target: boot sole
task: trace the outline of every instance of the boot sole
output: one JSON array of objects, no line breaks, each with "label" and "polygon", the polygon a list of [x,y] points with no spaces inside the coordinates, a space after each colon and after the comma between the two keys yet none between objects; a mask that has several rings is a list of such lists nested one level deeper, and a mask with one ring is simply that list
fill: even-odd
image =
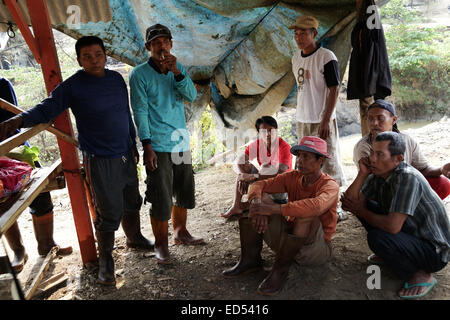
[{"label": "boot sole", "polygon": [[103,281],[99,279],[97,279],[97,283],[98,283],[105,286],[114,286],[116,285],[116,281]]},{"label": "boot sole", "polygon": [[127,242],[126,246],[129,248],[142,250],[146,250],[150,251],[154,250],[154,245],[152,246],[148,246],[136,244],[128,244]]},{"label": "boot sole", "polygon": [[238,278],[245,275],[252,273],[258,272],[264,269],[263,268],[261,265],[260,267],[256,267],[248,269],[245,271],[238,274],[233,275],[225,274],[222,273],[222,275],[226,278]]},{"label": "boot sole", "polygon": [[261,291],[258,287],[257,291],[260,295],[267,296],[273,296],[278,294],[282,289],[282,288],[277,291],[273,292],[265,292]]},{"label": "boot sole", "polygon": [[161,260],[157,258],[155,259],[157,259],[157,263],[160,264],[164,265],[168,265],[172,264],[172,261],[169,259],[165,260]]},{"label": "boot sole", "polygon": [[20,273],[24,269],[24,265],[25,265],[28,259],[28,255],[26,252],[24,255],[23,263],[19,264],[20,265],[13,266],[13,268],[16,273]]},{"label": "boot sole", "polygon": [[187,241],[178,239],[174,239],[174,244],[177,245],[189,245],[193,246],[198,245],[203,245],[207,243],[202,239],[197,240],[193,241]]}]

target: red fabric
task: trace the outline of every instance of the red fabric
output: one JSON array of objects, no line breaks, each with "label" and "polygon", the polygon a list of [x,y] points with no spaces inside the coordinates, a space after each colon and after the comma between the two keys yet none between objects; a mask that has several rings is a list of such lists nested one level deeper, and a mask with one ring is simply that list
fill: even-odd
[{"label": "red fabric", "polygon": [[32,171],[32,167],[26,163],[15,160],[5,157],[0,157],[0,179],[3,185],[3,191],[0,197],[8,196],[8,195],[19,191],[28,183]]},{"label": "red fabric", "polygon": [[[267,147],[262,139],[258,139],[249,144],[245,150],[245,154],[252,160],[256,158],[259,165],[268,163],[275,167],[279,164],[284,164],[289,166],[288,171],[292,171],[292,155],[290,152],[291,147],[286,141],[279,137],[278,140],[278,147],[274,152],[272,149],[272,153],[267,151]],[[276,146],[272,146],[273,150]]]},{"label": "red fabric", "polygon": [[426,178],[433,190],[437,193],[439,197],[443,200],[450,194],[450,180],[444,176],[440,175],[442,176],[435,178],[430,177],[426,177]]}]

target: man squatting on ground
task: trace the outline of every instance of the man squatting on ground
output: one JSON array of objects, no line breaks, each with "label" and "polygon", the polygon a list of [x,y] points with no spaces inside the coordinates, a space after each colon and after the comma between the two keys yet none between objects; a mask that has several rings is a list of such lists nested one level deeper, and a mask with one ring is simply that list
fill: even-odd
[{"label": "man squatting on ground", "polygon": [[[295,259],[301,265],[319,265],[325,263],[332,255],[331,239],[336,230],[337,218],[336,208],[338,200],[339,186],[333,178],[322,172],[321,168],[326,160],[330,158],[325,141],[317,137],[306,136],[296,145],[291,148],[291,153],[297,157],[296,162],[297,170],[280,174],[273,178],[255,182],[250,188],[248,197],[251,204],[249,217],[242,217],[239,222],[241,249],[241,256],[239,262],[233,267],[222,272],[225,277],[235,277],[262,269],[263,262],[261,256],[263,239],[276,254],[276,259],[269,274],[258,287],[258,292],[263,295],[273,295],[278,293],[282,288],[287,278],[290,266]],[[288,192],[288,203],[279,205],[270,198],[268,194]]]},{"label": "man squatting on ground", "polygon": [[[50,192],[43,192],[38,195],[29,206],[29,210],[32,218],[35,237],[38,243],[38,253],[43,256],[47,255],[50,250],[57,245],[53,238],[53,223],[54,219],[53,210],[53,203],[51,197]],[[16,272],[21,272],[28,258],[22,239],[20,229],[17,221],[4,233],[10,247],[14,254],[13,261],[10,263]],[[0,98],[12,104],[17,106],[17,98],[12,85],[7,79],[0,77]],[[0,121],[2,122],[11,118],[15,114],[0,108]],[[68,255],[72,253],[72,247],[58,247],[57,255]],[[35,167],[41,167],[39,162],[35,161]],[[12,133],[14,134],[19,133],[20,129]],[[29,146],[28,142],[24,143]]]},{"label": "man squatting on ground", "polygon": [[[241,202],[243,195],[247,194],[250,183],[254,181],[261,180],[273,177],[278,174],[292,170],[292,155],[290,152],[291,146],[284,140],[278,136],[278,125],[276,120],[270,116],[264,116],[257,119],[255,123],[255,127],[258,133],[258,139],[249,144],[242,155],[237,158],[237,167],[239,172],[236,183],[235,195],[232,207],[220,216],[227,218],[248,211],[249,206],[249,202]],[[283,194],[275,194],[271,195],[272,199],[284,204],[287,200],[287,196],[284,192]],[[260,167],[259,171],[250,161],[256,159]]]},{"label": "man squatting on ground", "polygon": [[127,246],[153,250],[153,242],[143,237],[140,230],[140,209],[143,202],[138,190],[137,164],[139,158],[135,140],[136,134],[130,111],[126,83],[118,72],[105,69],[106,57],[103,41],[97,37],[89,36],[80,38],[75,45],[78,62],[82,69],[56,87],[49,97],[31,109],[14,117],[0,125],[0,135],[3,137],[21,127],[29,127],[49,122],[70,107],[76,119],[79,144],[83,154],[83,160],[95,207],[96,217],[94,222],[98,244],[99,258],[99,268],[98,279],[101,284],[115,285],[114,261],[112,257],[114,242],[114,234],[122,221],[122,226],[127,238]]},{"label": "man squatting on ground", "polygon": [[367,231],[367,240],[370,248],[401,280],[405,281],[404,287],[397,294],[403,299],[413,299],[426,295],[437,282],[431,274],[444,268],[449,261],[450,253],[450,223],[443,202],[433,190],[422,174],[403,160],[406,148],[402,135],[394,132],[383,132],[378,134],[372,144],[372,151],[370,157],[370,167],[362,158],[359,162],[359,171],[355,180],[341,198],[343,209],[351,212],[356,215]]},{"label": "man squatting on ground", "polygon": [[372,148],[372,143],[375,139],[376,135],[381,132],[392,131],[399,133],[405,141],[405,146],[404,161],[415,168],[423,174],[432,188],[439,196],[443,201],[450,193],[450,163],[445,164],[441,167],[435,167],[430,165],[421,151],[418,143],[413,138],[406,134],[400,132],[397,126],[398,117],[396,113],[394,105],[387,101],[379,99],[368,107],[368,118],[370,130],[369,134],[360,139],[355,146],[353,152],[353,161],[359,169],[359,160],[363,159],[366,166],[370,166],[369,158]]},{"label": "man squatting on ground", "polygon": [[[195,187],[190,149],[189,134],[187,130],[184,108],[184,100],[192,102],[196,99],[197,90],[181,64],[177,62],[177,58],[170,52],[173,46],[171,33],[168,28],[160,24],[155,24],[146,30],[146,47],[152,56],[148,61],[134,68],[130,76],[130,84],[131,104],[140,139],[144,149],[144,162],[147,174],[147,185],[146,198],[152,205],[150,211],[152,229],[155,237],[155,252],[158,263],[165,264],[171,263],[168,247],[168,220],[172,219],[175,243],[180,244],[193,245],[204,244],[204,239],[193,237],[186,228],[187,216],[187,209],[195,208]],[[175,205],[171,197],[176,199]]]}]

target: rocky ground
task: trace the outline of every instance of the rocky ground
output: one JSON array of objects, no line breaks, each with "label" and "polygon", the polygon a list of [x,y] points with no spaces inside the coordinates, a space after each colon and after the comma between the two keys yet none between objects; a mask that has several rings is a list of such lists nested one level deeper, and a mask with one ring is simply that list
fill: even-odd
[{"label": "rocky ground", "polygon": [[[239,258],[240,252],[237,222],[226,223],[219,215],[232,203],[235,174],[230,165],[223,165],[201,171],[195,175],[197,207],[189,212],[188,226],[194,235],[205,237],[207,244],[203,246],[187,247],[174,245],[171,236],[169,244],[174,265],[162,266],[157,264],[153,253],[129,249],[125,246],[125,238],[121,228],[116,234],[116,248],[113,253],[116,264],[117,286],[110,289],[96,284],[97,271],[95,267],[86,268],[82,266],[67,190],[52,192],[55,205],[55,239],[62,244],[71,244],[75,250],[71,256],[57,258],[46,273],[46,278],[63,271],[70,277],[65,285],[52,293],[35,298],[53,300],[106,300],[187,300],[196,299],[235,300],[246,299],[289,300],[312,299],[361,300],[398,299],[396,292],[402,285],[387,268],[381,268],[381,289],[369,290],[366,285],[369,275],[367,269],[369,265],[366,259],[370,252],[366,243],[364,230],[353,216],[339,224],[333,240],[334,258],[324,266],[313,268],[300,267],[296,265],[292,266],[286,286],[278,296],[269,298],[259,296],[256,291],[258,284],[264,279],[266,272],[251,274],[235,280],[226,279],[221,276],[222,270],[233,266]],[[415,137],[432,164],[439,165],[450,160],[450,119],[444,119],[423,127],[404,131]],[[30,216],[26,210],[18,220],[30,258],[25,269],[20,275],[23,285],[28,281],[29,271],[37,261],[36,246]],[[352,148],[361,135],[352,135],[341,139],[342,155],[348,182],[355,176],[356,170],[352,162]],[[450,299],[450,267],[435,274],[438,284],[425,299]],[[142,207],[141,218],[143,234],[148,237],[153,237],[148,214],[149,204]],[[268,269],[275,257],[265,245],[262,254]],[[447,212],[450,212],[450,198],[445,201]],[[141,180],[141,192],[144,193],[144,184]]]}]

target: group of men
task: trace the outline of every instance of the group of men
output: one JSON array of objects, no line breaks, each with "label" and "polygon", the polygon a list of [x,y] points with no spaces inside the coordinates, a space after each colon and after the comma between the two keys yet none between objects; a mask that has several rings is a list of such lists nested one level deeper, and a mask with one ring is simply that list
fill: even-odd
[{"label": "group of men", "polygon": [[[324,263],[332,257],[331,239],[336,230],[338,218],[337,207],[339,199],[343,209],[351,212],[359,219],[367,231],[368,245],[374,253],[368,257],[370,263],[387,265],[405,284],[397,293],[402,299],[414,299],[426,295],[437,282],[431,274],[444,268],[449,260],[450,244],[450,223],[442,200],[450,194],[450,162],[438,168],[429,165],[416,142],[406,134],[399,133],[396,123],[397,117],[394,105],[384,100],[377,100],[368,107],[368,118],[371,131],[358,142],[354,149],[354,159],[359,171],[355,180],[339,198],[339,188],[345,181],[340,160],[335,108],[340,80],[337,59],[331,51],[320,47],[315,43],[318,27],[317,19],[302,15],[291,28],[295,30],[295,40],[299,49],[292,58],[292,66],[298,89],[296,118],[298,144],[288,148],[283,147],[286,143],[281,139],[277,141],[277,126],[274,118],[270,125],[262,125],[264,116],[255,123],[260,138],[248,147],[238,161],[239,174],[237,179],[235,199],[232,207],[221,216],[225,218],[239,217],[241,256],[237,264],[231,268],[223,271],[224,277],[236,277],[263,269],[261,254],[263,240],[276,254],[275,261],[269,273],[257,288],[261,295],[274,295],[280,291],[287,279],[290,266],[294,261],[301,266],[316,266]],[[291,169],[292,160],[286,155],[287,150],[296,157],[296,171]],[[271,176],[261,173],[275,163]],[[250,163],[256,158],[260,167],[259,171]],[[242,202],[242,196],[248,192],[248,202]]]},{"label": "group of men", "polygon": [[[48,122],[70,107],[76,119],[79,141],[96,212],[95,226],[99,252],[99,283],[115,285],[113,250],[115,232],[121,223],[127,238],[127,246],[155,250],[157,263],[170,264],[168,244],[168,221],[172,219],[175,244],[202,245],[205,240],[192,236],[186,228],[187,210],[195,207],[194,186],[189,140],[184,112],[184,101],[192,102],[196,97],[196,88],[183,67],[171,53],[173,43],[170,30],[159,23],[147,28],[145,37],[150,59],[133,70],[130,77],[130,100],[133,116],[130,111],[126,85],[119,73],[105,69],[106,55],[102,40],[96,37],[82,37],[76,42],[77,60],[83,69],[59,85],[49,97],[31,109],[0,124],[0,139],[20,128]],[[238,217],[242,257],[235,266],[222,272],[225,277],[232,278],[263,269],[261,252],[264,241],[277,254],[270,272],[258,287],[258,293],[265,295],[275,295],[282,289],[294,260],[301,265],[321,265],[332,257],[331,239],[336,230],[339,189],[345,182],[339,151],[339,143],[335,109],[340,81],[337,58],[331,51],[317,45],[318,22],[314,17],[300,16],[292,27],[299,50],[292,58],[292,66],[298,89],[297,122],[298,145],[291,146],[277,135],[277,121],[268,115],[260,118],[254,123],[259,138],[248,146],[238,161],[239,174],[236,183],[233,206],[221,216],[225,218]],[[446,198],[450,164],[438,168],[430,167],[421,155],[417,144],[409,137],[391,131],[397,119],[393,105],[383,100],[378,100],[369,108],[370,134],[362,139],[355,148],[355,160],[359,166],[358,177],[341,197],[342,207],[358,217],[368,232],[368,243],[374,253],[370,261],[388,264],[406,283],[398,295],[404,298],[416,298],[424,295],[437,283],[431,274],[445,267],[449,259],[450,241],[450,223],[440,196]],[[143,201],[138,189],[137,164],[139,160],[134,123],[144,150],[143,159],[147,174],[145,200],[151,203],[150,216],[155,242],[141,235],[139,212]],[[243,203],[242,198],[247,192],[249,201]],[[297,157],[293,171],[293,156]],[[258,166],[250,163],[256,158]]]},{"label": "group of men", "polygon": [[98,282],[105,285],[115,285],[114,261],[112,256],[115,234],[121,222],[127,241],[127,246],[155,251],[157,262],[163,264],[171,264],[168,246],[168,221],[172,219],[175,244],[196,245],[205,243],[202,238],[193,237],[186,228],[187,210],[195,207],[195,189],[190,153],[189,137],[180,134],[180,140],[172,140],[173,130],[187,131],[184,110],[184,100],[192,102],[196,97],[196,88],[177,58],[170,53],[172,46],[172,34],[166,26],[155,24],[146,30],[146,46],[151,55],[149,60],[135,68],[130,77],[131,104],[140,139],[144,148],[143,160],[147,173],[147,188],[145,200],[151,203],[150,215],[155,242],[142,236],[140,225],[140,210],[143,200],[140,194],[137,167],[139,156],[137,148],[135,127],[129,105],[128,90],[125,82],[120,73],[106,69],[106,52],[102,39],[92,36],[81,37],[75,44],[77,60],[82,69],[56,87],[49,97],[29,110],[0,123],[0,139],[4,138],[21,128],[49,122],[69,107],[72,111],[76,120],[80,148],[83,154],[83,162],[95,210],[95,225],[99,256]]}]

